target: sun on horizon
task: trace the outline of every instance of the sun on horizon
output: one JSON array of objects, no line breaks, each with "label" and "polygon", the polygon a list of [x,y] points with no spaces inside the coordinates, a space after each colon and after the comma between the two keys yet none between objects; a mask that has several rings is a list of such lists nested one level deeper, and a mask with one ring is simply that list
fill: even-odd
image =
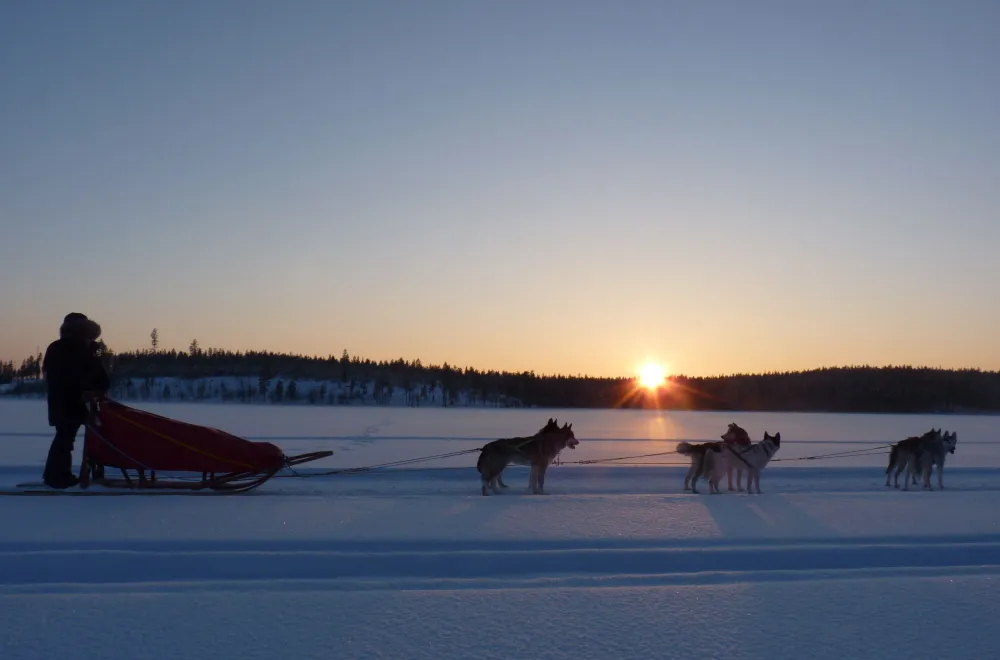
[{"label": "sun on horizon", "polygon": [[667,373],[666,368],[660,364],[652,363],[647,363],[640,368],[639,373],[639,381],[640,385],[647,389],[655,389],[664,385]]}]

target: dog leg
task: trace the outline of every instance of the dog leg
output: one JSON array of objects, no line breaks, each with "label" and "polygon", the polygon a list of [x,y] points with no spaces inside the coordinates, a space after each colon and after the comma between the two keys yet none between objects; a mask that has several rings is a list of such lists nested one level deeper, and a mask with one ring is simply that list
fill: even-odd
[{"label": "dog leg", "polygon": [[538,465],[536,468],[536,472],[534,490],[534,494],[541,494],[543,489],[544,472],[545,468],[544,465]]},{"label": "dog leg", "polygon": [[497,481],[499,485],[503,488],[508,488],[508,485],[503,482],[502,477],[502,470],[501,473],[497,475]]},{"label": "dog leg", "polygon": [[913,459],[912,459],[906,463],[905,467],[904,482],[902,490],[907,491],[909,490],[910,483],[916,470]]},{"label": "dog leg", "polygon": [[727,468],[727,472],[728,490],[733,491],[734,490],[733,483],[733,472],[734,470],[732,466]]},{"label": "dog leg", "polygon": [[942,463],[939,465],[938,476],[938,485],[939,489],[943,489],[943,473],[944,463],[942,459]]},{"label": "dog leg", "polygon": [[548,463],[547,463],[540,466],[538,478],[538,494],[546,494],[544,490],[544,482],[545,476],[547,471]]}]

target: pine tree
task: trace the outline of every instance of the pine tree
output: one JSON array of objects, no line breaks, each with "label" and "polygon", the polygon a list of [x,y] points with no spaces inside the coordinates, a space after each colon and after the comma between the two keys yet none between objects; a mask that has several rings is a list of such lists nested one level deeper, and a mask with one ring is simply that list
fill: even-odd
[{"label": "pine tree", "polygon": [[152,349],[154,353],[157,352],[159,343],[159,336],[157,328],[153,328],[152,332],[150,334]]}]

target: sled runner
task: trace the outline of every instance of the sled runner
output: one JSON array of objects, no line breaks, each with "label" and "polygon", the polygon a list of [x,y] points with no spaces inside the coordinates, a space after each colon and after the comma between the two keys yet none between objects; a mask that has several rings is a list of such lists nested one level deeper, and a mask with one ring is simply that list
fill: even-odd
[{"label": "sled runner", "polygon": [[[79,487],[86,490],[92,483],[109,488],[136,490],[163,489],[198,491],[209,490],[230,493],[245,492],[256,488],[284,469],[330,456],[332,451],[314,452],[288,457],[273,443],[250,441],[214,428],[179,421],[136,409],[106,398],[89,401],[90,417],[85,429]],[[121,478],[112,478],[110,470],[121,471]],[[165,477],[161,473],[175,473]]]}]

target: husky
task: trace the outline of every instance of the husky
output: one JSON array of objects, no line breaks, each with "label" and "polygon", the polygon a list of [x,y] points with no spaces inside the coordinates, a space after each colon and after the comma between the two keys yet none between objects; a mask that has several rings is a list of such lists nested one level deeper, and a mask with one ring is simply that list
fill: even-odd
[{"label": "husky", "polygon": [[[942,478],[941,471],[943,467],[945,452],[954,453],[957,436],[949,436],[947,447],[941,429],[932,429],[920,436],[911,436],[894,444],[890,450],[888,466],[885,471],[886,478],[885,487],[890,486],[891,473],[895,467],[894,487],[899,488],[899,475],[905,471],[903,490],[908,490],[911,480],[913,485],[917,484],[916,474],[922,471],[926,473],[925,487],[929,488],[930,472],[936,462],[939,466],[939,486]],[[929,459],[925,465],[921,465],[921,458],[926,454]]]},{"label": "husky", "polygon": [[[725,434],[721,436],[722,440],[728,445],[743,448],[750,447],[752,443],[747,431],[740,427],[735,423],[730,423]],[[727,473],[729,491],[742,490],[742,478],[745,467],[741,461],[729,462]],[[735,490],[733,486],[733,471],[735,468],[737,475],[737,485]]]},{"label": "husky", "polygon": [[935,444],[924,448],[924,451],[917,456],[917,464],[915,472],[920,470],[923,475],[923,488],[933,490],[930,484],[931,473],[935,464],[938,466],[938,488],[943,490],[943,473],[944,465],[947,454],[954,454],[957,444],[957,432],[944,431],[940,445]]},{"label": "husky", "polygon": [[544,494],[544,479],[547,468],[565,447],[573,449],[579,444],[572,429],[572,424],[564,424],[561,428],[555,419],[550,418],[547,424],[534,435],[527,437],[504,438],[492,441],[482,448],[477,464],[477,469],[481,476],[481,494],[487,496],[487,486],[497,494],[501,492],[497,486],[507,488],[501,477],[503,471],[510,464],[530,466],[529,487],[535,494]]},{"label": "husky", "polygon": [[912,436],[895,444],[890,451],[889,465],[886,469],[886,486],[889,486],[890,473],[895,466],[895,488],[899,487],[898,481],[900,473],[905,471],[903,490],[909,491],[910,482],[917,485],[916,474],[921,473],[923,477],[923,489],[932,490],[930,479],[934,465],[938,465],[938,487],[943,490],[943,469],[947,454],[954,454],[957,444],[957,432],[946,432],[942,433],[942,429],[932,429],[921,436]]},{"label": "husky", "polygon": [[685,441],[679,443],[675,449],[677,453],[691,458],[690,466],[684,481],[684,491],[690,490],[694,493],[698,493],[695,485],[699,477],[706,472],[705,467],[706,457],[708,453],[713,453],[722,447],[723,442],[710,442],[694,444]]},{"label": "husky", "polygon": [[709,492],[713,494],[722,493],[718,486],[724,476],[731,471],[731,463],[732,453],[726,449],[724,443],[718,442],[712,442],[695,445],[682,441],[675,450],[679,453],[692,456],[692,464],[685,482],[685,490],[688,490],[688,483],[690,479],[690,490],[697,495],[696,483],[699,477],[705,476],[709,484]]},{"label": "husky", "polygon": [[[721,436],[723,443],[718,441],[694,444],[687,442],[680,442],[674,450],[679,454],[691,457],[691,464],[684,481],[684,490],[691,490],[696,493],[691,483],[693,478],[694,482],[705,473],[704,466],[704,460],[708,451],[713,451],[724,444],[750,447],[751,441],[746,431],[734,423],[730,423],[725,434]],[[727,470],[729,491],[734,490],[732,483],[732,473],[733,467],[731,462]],[[742,463],[738,461],[737,484],[741,483],[743,470]],[[715,461],[716,466],[719,461]]]},{"label": "husky", "polygon": [[726,450],[733,454],[731,461],[731,465],[742,463],[748,472],[747,493],[752,494],[751,488],[756,486],[756,493],[761,494],[759,482],[761,472],[769,463],[780,448],[781,437],[780,432],[771,437],[766,430],[762,441],[744,449],[738,449],[731,445],[725,445]]}]

